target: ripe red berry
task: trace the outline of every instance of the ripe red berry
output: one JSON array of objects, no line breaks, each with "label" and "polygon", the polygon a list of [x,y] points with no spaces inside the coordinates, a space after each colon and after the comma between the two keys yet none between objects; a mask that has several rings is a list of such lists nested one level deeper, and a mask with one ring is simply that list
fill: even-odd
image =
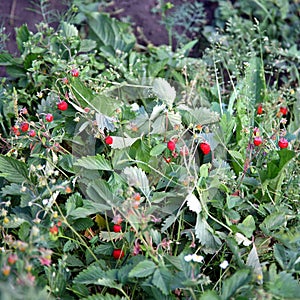
[{"label": "ripe red berry", "polygon": [[49,229],[49,232],[54,235],[57,235],[59,230],[57,226],[55,225],[53,226]]},{"label": "ripe red berry", "polygon": [[68,103],[65,101],[59,101],[61,102],[57,103],[57,108],[62,111],[66,111],[68,108]]},{"label": "ripe red berry", "polygon": [[111,145],[113,142],[113,138],[111,136],[107,136],[105,139],[105,143],[108,145]]},{"label": "ripe red berry", "polygon": [[259,104],[257,108],[257,114],[260,115],[263,113],[263,108],[262,104]]},{"label": "ripe red berry", "polygon": [[20,136],[20,132],[17,126],[13,126],[12,129],[12,130],[16,136]]},{"label": "ripe red berry", "polygon": [[280,111],[283,116],[286,116],[288,112],[288,108],[286,107],[280,107]]},{"label": "ripe red berry", "polygon": [[20,127],[21,131],[23,132],[27,132],[29,128],[29,124],[26,122],[25,122],[21,124]]},{"label": "ripe red berry", "polygon": [[254,145],[256,146],[260,146],[262,143],[262,138],[260,137],[255,137],[253,141]]},{"label": "ripe red berry", "polygon": [[282,149],[289,147],[288,146],[288,142],[285,138],[281,137],[283,138],[280,138],[278,142],[278,146]]},{"label": "ripe red berry", "polygon": [[76,69],[72,69],[71,71],[71,75],[74,77],[78,77],[79,75],[79,71]]},{"label": "ripe red berry", "polygon": [[199,146],[203,154],[205,155],[209,154],[211,150],[210,145],[206,142],[201,142]]},{"label": "ripe red berry", "polygon": [[29,134],[30,137],[35,137],[36,135],[36,134],[35,130],[30,130],[28,134]]},{"label": "ripe red berry", "polygon": [[121,232],[122,228],[121,225],[117,224],[116,223],[113,227],[113,231],[116,233]]},{"label": "ripe red berry", "polygon": [[52,114],[48,113],[46,116],[46,118],[45,118],[47,122],[52,122],[53,120],[54,119]]},{"label": "ripe red berry", "polygon": [[133,199],[136,201],[140,201],[141,197],[140,193],[136,193],[133,195]]},{"label": "ripe red berry", "polygon": [[174,151],[176,147],[176,145],[174,141],[170,140],[167,144],[167,148],[171,151]]},{"label": "ripe red berry", "polygon": [[113,252],[113,254],[112,254],[115,259],[120,259],[124,257],[125,253],[120,249],[114,249]]}]

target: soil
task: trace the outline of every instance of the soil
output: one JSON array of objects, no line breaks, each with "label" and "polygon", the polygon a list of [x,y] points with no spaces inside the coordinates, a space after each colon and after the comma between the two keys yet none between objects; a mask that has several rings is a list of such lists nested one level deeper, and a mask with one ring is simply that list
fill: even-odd
[{"label": "soil", "polygon": [[[150,43],[155,45],[168,44],[168,35],[165,27],[161,24],[161,20],[159,14],[153,13],[153,9],[157,6],[159,0],[114,0],[110,4],[105,10],[113,16],[121,20],[131,22],[139,43],[144,45]],[[14,54],[18,52],[15,40],[15,28],[19,27],[23,24],[27,24],[29,31],[36,32],[36,24],[42,21],[42,16],[39,12],[36,5],[41,0],[35,0],[31,1],[27,0],[4,0],[0,2],[0,25],[2,25],[6,28],[5,33],[10,36],[6,44],[6,47],[9,52]],[[213,18],[214,11],[217,6],[217,4],[211,0],[201,0],[204,4],[209,24]],[[68,7],[63,3],[65,1],[48,0],[50,10],[58,11],[61,15]],[[194,1],[192,0],[170,0],[170,2],[176,6],[188,1]],[[5,75],[3,68],[0,71],[0,76]],[[56,27],[58,23],[53,23],[52,26]]]}]

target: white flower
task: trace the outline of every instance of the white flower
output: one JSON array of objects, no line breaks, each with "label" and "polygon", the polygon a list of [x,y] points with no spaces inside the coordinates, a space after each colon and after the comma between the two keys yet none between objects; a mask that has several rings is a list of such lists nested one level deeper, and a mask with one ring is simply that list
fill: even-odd
[{"label": "white flower", "polygon": [[189,262],[193,260],[193,255],[189,254],[185,256],[184,259],[186,262]]},{"label": "white flower", "polygon": [[227,260],[224,260],[219,266],[221,267],[219,268],[226,269],[227,268],[229,264]]},{"label": "white flower", "polygon": [[185,256],[184,259],[186,262],[190,262],[191,261],[200,263],[203,262],[204,258],[203,256],[195,254],[189,254]]},{"label": "white flower", "polygon": [[193,261],[196,262],[200,263],[203,262],[204,258],[203,256],[194,254],[192,256]]}]

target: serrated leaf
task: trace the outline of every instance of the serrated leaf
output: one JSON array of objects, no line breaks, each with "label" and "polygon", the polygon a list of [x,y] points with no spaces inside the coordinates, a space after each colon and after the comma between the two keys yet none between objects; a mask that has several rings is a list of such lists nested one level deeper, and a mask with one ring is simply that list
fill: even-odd
[{"label": "serrated leaf", "polygon": [[112,149],[123,149],[129,147],[133,144],[138,140],[141,138],[137,137],[139,138],[122,137],[117,136],[113,136],[113,143],[110,145]]},{"label": "serrated leaf", "polygon": [[27,165],[23,162],[20,161],[13,158],[2,155],[0,155],[0,177],[5,177],[5,179],[11,182],[16,183],[21,183],[29,180],[28,176]]},{"label": "serrated leaf", "polygon": [[105,295],[98,294],[92,295],[88,297],[83,299],[84,300],[126,300],[126,298],[125,297],[121,297],[117,295],[115,296],[116,295],[111,295],[107,293],[105,293]]},{"label": "serrated leaf", "polygon": [[77,219],[76,219],[72,225],[73,228],[77,231],[82,231],[87,229],[93,226],[94,224],[93,220],[89,218],[79,218]]},{"label": "serrated leaf", "polygon": [[148,198],[150,194],[150,191],[149,182],[145,172],[139,168],[135,167],[126,167],[123,172],[127,181],[130,186],[133,186],[138,189]]},{"label": "serrated leaf", "polygon": [[161,154],[167,147],[166,143],[162,143],[157,145],[151,149],[150,154],[152,156],[157,156]]},{"label": "serrated leaf", "polygon": [[70,24],[66,22],[62,22],[62,30],[63,36],[65,36],[66,38],[75,37],[73,36],[78,36],[78,31],[76,27],[72,24]]},{"label": "serrated leaf", "polygon": [[220,118],[219,114],[205,107],[201,107],[193,109],[185,105],[180,105],[179,104],[178,109],[183,111],[183,118],[185,122],[187,125],[192,124],[198,125],[196,124],[205,125],[212,124],[217,122],[221,119]]},{"label": "serrated leaf", "polygon": [[29,30],[28,29],[26,24],[23,24],[22,26],[17,29],[16,34],[16,40],[18,48],[21,53],[25,50],[24,49],[23,43],[28,41],[30,34]]},{"label": "serrated leaf", "polygon": [[198,199],[194,194],[190,193],[186,198],[185,200],[187,203],[187,205],[191,211],[196,212],[198,215],[202,210],[201,205],[199,200]]},{"label": "serrated leaf", "polygon": [[115,123],[116,119],[114,117],[110,117],[106,115],[99,112],[97,112],[95,116],[95,120],[98,127],[100,131],[102,131],[106,129],[111,132],[114,131],[115,131]]},{"label": "serrated leaf", "polygon": [[80,43],[80,47],[79,52],[89,52],[94,49],[95,49],[97,45],[96,41],[88,39],[82,39]]},{"label": "serrated leaf", "polygon": [[86,169],[93,170],[99,170],[112,171],[112,168],[109,162],[104,156],[98,154],[95,156],[89,156],[78,159],[74,165],[74,166],[78,166],[82,167]]},{"label": "serrated leaf", "polygon": [[175,215],[171,215],[169,216],[164,220],[163,225],[161,230],[163,231],[161,232],[165,232],[169,227],[173,225],[173,223],[177,220],[177,216]]},{"label": "serrated leaf", "polygon": [[277,274],[275,275],[273,279],[269,281],[268,286],[268,290],[273,294],[284,299],[291,299],[289,300],[299,299],[300,291],[300,285],[298,280],[295,280],[292,274],[288,273],[284,271]]},{"label": "serrated leaf", "polygon": [[153,91],[159,99],[160,99],[166,103],[166,104],[169,108],[172,107],[176,97],[176,93],[175,88],[170,85],[165,79],[161,78],[155,78],[152,85]]},{"label": "serrated leaf", "polygon": [[84,270],[77,275],[74,280],[74,283],[85,284],[96,284],[97,280],[105,276],[105,272],[99,267],[95,266],[89,266],[89,268]]},{"label": "serrated leaf", "polygon": [[149,260],[145,260],[138,263],[129,273],[129,277],[135,277],[140,278],[147,277],[153,274],[155,270],[157,267],[155,263]]},{"label": "serrated leaf", "polygon": [[254,219],[252,215],[248,215],[244,220],[243,222],[237,225],[238,229],[248,238],[250,238],[252,236],[253,232],[256,228]]},{"label": "serrated leaf", "polygon": [[221,300],[221,298],[222,297],[218,296],[216,292],[212,290],[208,290],[210,291],[205,291],[200,298],[200,300]]},{"label": "serrated leaf", "polygon": [[157,105],[153,108],[150,118],[151,121],[155,120],[160,114],[161,112],[165,110],[166,106],[167,105],[163,104],[161,105]]},{"label": "serrated leaf", "polygon": [[241,161],[245,160],[244,159],[243,156],[240,152],[232,150],[228,150],[229,154],[235,159]]},{"label": "serrated leaf", "polygon": [[215,253],[219,248],[221,244],[220,240],[217,236],[213,234],[213,230],[207,222],[205,218],[204,218],[199,214],[198,213],[195,229],[195,233],[197,238],[204,247],[204,251],[208,253]]},{"label": "serrated leaf", "polygon": [[262,269],[258,255],[255,244],[253,242],[253,246],[252,249],[249,254],[246,261],[246,265],[252,267],[253,271],[254,274],[258,283],[261,284],[263,283],[263,276]]},{"label": "serrated leaf", "polygon": [[107,242],[109,242],[119,240],[123,238],[124,236],[124,234],[122,233],[109,232],[105,231],[101,231],[99,235],[100,240]]},{"label": "serrated leaf", "polygon": [[275,212],[265,218],[263,222],[261,223],[259,227],[267,234],[271,233],[269,232],[278,229],[286,222],[286,214],[283,212]]},{"label": "serrated leaf", "polygon": [[173,279],[173,277],[170,273],[169,270],[161,267],[154,272],[152,280],[152,284],[162,292],[165,296],[169,295],[170,291],[170,287],[169,289],[170,284]]},{"label": "serrated leaf", "polygon": [[222,286],[222,295],[221,293],[222,300],[229,300],[238,290],[238,289],[247,284],[248,284],[251,279],[251,275],[250,271],[246,269],[243,269],[238,271],[233,275],[229,278],[225,280]]}]

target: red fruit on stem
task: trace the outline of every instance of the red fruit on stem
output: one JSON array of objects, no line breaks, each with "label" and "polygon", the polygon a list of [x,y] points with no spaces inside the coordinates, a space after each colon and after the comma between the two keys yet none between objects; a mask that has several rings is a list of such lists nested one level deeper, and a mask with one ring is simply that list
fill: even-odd
[{"label": "red fruit on stem", "polygon": [[20,128],[22,132],[27,132],[29,128],[29,124],[26,122],[25,122],[21,124]]},{"label": "red fruit on stem", "polygon": [[71,75],[74,77],[78,77],[79,75],[79,71],[76,69],[72,69],[71,71]]},{"label": "red fruit on stem", "polygon": [[122,228],[121,225],[115,224],[113,227],[113,231],[116,233],[121,232]]},{"label": "red fruit on stem", "polygon": [[12,132],[13,131],[15,135],[20,136],[20,132],[18,128],[19,127],[13,126],[12,128]]},{"label": "red fruit on stem", "polygon": [[286,116],[288,112],[288,108],[286,107],[280,107],[280,111],[283,116]]},{"label": "red fruit on stem", "polygon": [[278,142],[278,146],[282,149],[289,147],[288,146],[288,140],[282,137],[283,138],[280,138]]},{"label": "red fruit on stem", "polygon": [[28,133],[30,137],[35,137],[36,136],[36,132],[34,130],[30,130],[29,133]]},{"label": "red fruit on stem", "polygon": [[105,143],[108,145],[111,145],[113,142],[113,138],[111,136],[107,136],[105,139]]},{"label": "red fruit on stem", "polygon": [[125,253],[120,249],[114,249],[113,252],[113,254],[112,254],[115,259],[120,259],[124,257]]},{"label": "red fruit on stem", "polygon": [[174,151],[176,147],[176,145],[174,141],[170,140],[167,144],[167,148],[171,151]]},{"label": "red fruit on stem", "polygon": [[61,102],[57,103],[57,108],[62,111],[66,111],[68,108],[68,103],[65,101],[59,101]]},{"label": "red fruit on stem", "polygon": [[9,255],[9,256],[7,260],[7,262],[11,265],[15,264],[18,259],[18,256],[16,254],[13,254]]},{"label": "red fruit on stem", "polygon": [[259,104],[257,108],[257,114],[260,115],[263,113],[263,108],[262,104]]},{"label": "red fruit on stem", "polygon": [[262,138],[260,137],[255,137],[253,141],[254,145],[256,146],[260,146],[262,143]]},{"label": "red fruit on stem", "polygon": [[46,118],[45,118],[47,122],[52,122],[53,120],[54,119],[52,114],[48,113],[46,116]]},{"label": "red fruit on stem", "polygon": [[203,154],[205,155],[209,154],[211,150],[210,145],[206,142],[201,142],[199,146]]}]

